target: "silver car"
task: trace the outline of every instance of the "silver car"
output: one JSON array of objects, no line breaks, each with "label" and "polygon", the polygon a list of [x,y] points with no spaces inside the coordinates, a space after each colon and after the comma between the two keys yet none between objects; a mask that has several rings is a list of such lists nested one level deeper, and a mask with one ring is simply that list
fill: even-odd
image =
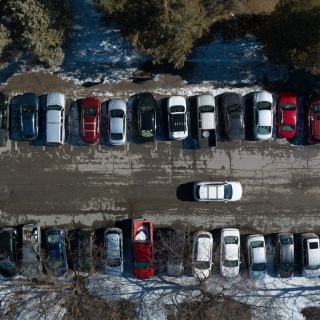
[{"label": "silver car", "polygon": [[123,272],[123,239],[122,230],[118,228],[107,228],[104,233],[105,255],[105,273],[108,275],[121,275]]},{"label": "silver car", "polygon": [[249,270],[249,274],[251,278],[259,279],[263,279],[265,277],[266,273],[266,264],[267,260],[266,255],[266,251],[265,240],[263,235],[251,235],[247,237],[248,262]]},{"label": "silver car", "polygon": [[109,143],[112,145],[121,145],[125,144],[126,140],[126,125],[127,109],[126,102],[122,100],[118,99],[112,99],[109,103],[108,108],[108,112],[109,134]]}]

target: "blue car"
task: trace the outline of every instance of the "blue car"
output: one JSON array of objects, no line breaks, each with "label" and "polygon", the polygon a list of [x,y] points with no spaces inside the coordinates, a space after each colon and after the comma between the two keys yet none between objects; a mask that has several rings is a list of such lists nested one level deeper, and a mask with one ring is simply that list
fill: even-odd
[{"label": "blue car", "polygon": [[66,251],[65,240],[65,231],[58,229],[48,229],[46,232],[46,242],[47,260],[48,272],[56,276],[64,276],[67,272],[68,268]]},{"label": "blue car", "polygon": [[25,93],[19,97],[19,105],[20,121],[21,135],[23,140],[35,140],[38,138],[39,128],[39,101],[38,96],[32,93]]}]

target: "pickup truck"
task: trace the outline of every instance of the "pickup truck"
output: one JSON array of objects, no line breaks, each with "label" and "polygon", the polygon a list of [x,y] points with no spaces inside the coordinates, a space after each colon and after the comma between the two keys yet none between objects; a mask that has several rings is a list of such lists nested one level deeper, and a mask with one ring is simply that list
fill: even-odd
[{"label": "pickup truck", "polygon": [[217,143],[216,124],[216,113],[215,102],[214,97],[210,94],[201,95],[196,97],[196,102],[197,120],[198,124],[197,128],[198,130],[198,139],[199,147],[201,148],[216,147]]},{"label": "pickup truck", "polygon": [[132,223],[132,235],[133,257],[133,273],[136,278],[141,279],[148,279],[154,276],[153,253],[153,223],[148,221],[140,220],[134,220]]},{"label": "pickup truck", "polygon": [[2,93],[0,93],[0,147],[5,146],[8,136],[8,106],[6,96]]}]

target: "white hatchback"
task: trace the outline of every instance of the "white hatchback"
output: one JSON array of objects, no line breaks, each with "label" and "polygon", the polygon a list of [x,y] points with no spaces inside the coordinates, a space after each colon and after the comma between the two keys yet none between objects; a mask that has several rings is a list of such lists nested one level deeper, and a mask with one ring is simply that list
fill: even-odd
[{"label": "white hatchback", "polygon": [[230,182],[224,181],[226,182],[195,182],[193,189],[193,195],[195,200],[207,202],[211,201],[215,201],[219,202],[224,201],[224,202],[241,200],[242,195],[242,187],[240,182]]},{"label": "white hatchback", "polygon": [[237,277],[239,275],[240,267],[240,233],[238,229],[233,229],[223,229],[221,232],[221,239],[220,262],[220,269],[221,273],[224,277],[231,278]]},{"label": "white hatchback", "polygon": [[211,272],[212,264],[213,238],[210,232],[201,231],[196,233],[193,237],[192,260],[192,271],[193,275],[201,280],[208,278]]}]

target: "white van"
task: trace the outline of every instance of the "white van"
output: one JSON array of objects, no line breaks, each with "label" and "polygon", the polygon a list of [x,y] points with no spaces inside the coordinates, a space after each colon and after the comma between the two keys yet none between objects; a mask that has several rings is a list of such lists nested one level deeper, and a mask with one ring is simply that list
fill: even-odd
[{"label": "white van", "polygon": [[64,126],[65,118],[65,107],[66,103],[64,94],[55,92],[47,93],[47,100],[46,123],[46,140],[47,144],[63,144],[65,139],[65,130]]}]

